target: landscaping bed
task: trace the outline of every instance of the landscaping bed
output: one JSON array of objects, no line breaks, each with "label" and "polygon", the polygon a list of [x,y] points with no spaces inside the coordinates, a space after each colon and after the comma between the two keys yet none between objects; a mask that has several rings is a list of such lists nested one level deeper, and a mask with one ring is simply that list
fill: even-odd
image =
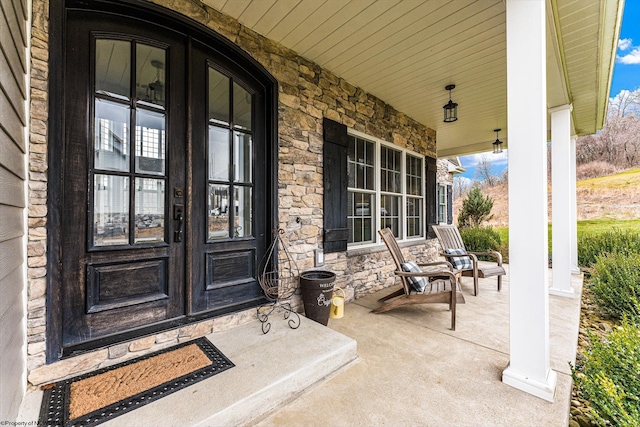
[{"label": "landscaping bed", "polygon": [[[594,301],[593,295],[588,287],[584,285],[582,294],[580,324],[576,357],[576,367],[580,368],[584,365],[585,354],[591,345],[589,333],[594,334],[604,339],[608,333],[612,332],[619,322],[609,316],[602,313],[598,308]],[[597,426],[591,414],[591,404],[579,394],[576,384],[574,382],[572,390],[571,406],[570,410],[569,427],[588,427]]]},{"label": "landscaping bed", "polygon": [[640,233],[616,230],[580,237],[578,259],[581,266],[587,265],[581,304],[581,316],[575,367],[572,367],[573,387],[570,414],[569,427],[613,426],[630,427],[640,427]]}]

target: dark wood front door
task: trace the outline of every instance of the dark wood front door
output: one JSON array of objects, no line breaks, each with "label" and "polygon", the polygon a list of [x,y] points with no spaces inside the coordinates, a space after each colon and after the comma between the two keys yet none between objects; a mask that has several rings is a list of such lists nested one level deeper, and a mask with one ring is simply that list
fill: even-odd
[{"label": "dark wood front door", "polygon": [[265,139],[265,88],[225,56],[187,34],[130,17],[87,11],[69,11],[67,15],[64,92],[63,182],[61,295],[62,299],[62,349],[87,349],[204,317],[227,313],[258,304],[263,299],[254,271],[268,244],[270,223],[269,186],[269,153]]},{"label": "dark wood front door", "polygon": [[256,279],[257,266],[269,242],[267,198],[270,180],[267,172],[268,152],[265,135],[265,100],[264,91],[258,81],[203,43],[195,38],[192,42],[191,83],[200,90],[194,92],[191,97],[193,153],[192,164],[192,189],[191,236],[193,283],[190,309],[194,313],[210,310],[226,310],[239,305],[253,305],[264,296]]}]

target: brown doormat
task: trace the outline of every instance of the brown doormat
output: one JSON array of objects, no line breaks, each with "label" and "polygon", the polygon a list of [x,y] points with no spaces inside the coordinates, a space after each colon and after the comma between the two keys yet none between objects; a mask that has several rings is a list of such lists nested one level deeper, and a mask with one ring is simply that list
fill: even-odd
[{"label": "brown doormat", "polygon": [[44,394],[38,426],[94,426],[137,408],[233,367],[233,363],[205,338],[201,338],[187,342],[112,366],[42,387]]}]

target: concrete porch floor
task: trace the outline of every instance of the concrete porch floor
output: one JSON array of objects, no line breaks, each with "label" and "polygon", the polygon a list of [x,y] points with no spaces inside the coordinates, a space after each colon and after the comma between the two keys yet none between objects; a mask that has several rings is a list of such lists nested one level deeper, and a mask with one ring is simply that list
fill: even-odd
[{"label": "concrete porch floor", "polygon": [[466,304],[458,306],[455,333],[449,329],[450,316],[444,305],[437,304],[408,306],[377,315],[369,311],[379,306],[377,299],[391,291],[387,290],[357,300],[346,306],[344,319],[330,319],[329,327],[357,341],[360,362],[261,421],[256,426],[554,426],[566,427],[568,423],[572,383],[568,361],[574,364],[579,326],[582,274],[571,277],[576,296],[570,298],[550,295],[550,366],[559,374],[554,404],[550,403],[501,383],[502,372],[509,362],[509,280],[504,280],[502,292],[497,292],[496,278],[481,279],[479,296],[472,296],[472,278],[462,278]]},{"label": "concrete porch floor", "polygon": [[[479,296],[472,296],[472,279],[462,278],[466,304],[458,307],[456,332],[449,330],[450,315],[445,304],[419,305],[401,308],[377,315],[371,313],[380,297],[396,289],[388,289],[346,305],[344,319],[330,319],[328,329],[303,317],[301,327],[292,331],[277,313],[271,316],[272,330],[263,336],[258,321],[209,335],[208,339],[235,363],[236,367],[102,424],[106,426],[230,426],[234,425],[279,426],[567,426],[571,391],[570,362],[574,361],[578,335],[582,276],[573,276],[573,286],[576,292],[573,298],[550,296],[550,329],[551,367],[559,374],[554,404],[544,401],[501,383],[501,375],[509,360],[509,280],[504,280],[502,293],[497,292],[495,278],[481,280]],[[37,420],[42,392],[32,392],[26,398],[18,421],[31,422]]]}]

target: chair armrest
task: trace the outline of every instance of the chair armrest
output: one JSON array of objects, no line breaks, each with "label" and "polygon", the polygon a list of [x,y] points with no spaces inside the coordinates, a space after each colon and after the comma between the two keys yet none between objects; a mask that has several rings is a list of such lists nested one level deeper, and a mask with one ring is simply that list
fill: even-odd
[{"label": "chair armrest", "polygon": [[453,258],[469,257],[471,260],[473,267],[474,271],[477,270],[478,260],[478,259],[475,252],[468,252],[465,254],[448,254],[440,251],[440,255],[443,256],[448,259]]},{"label": "chair armrest", "polygon": [[430,262],[428,263],[416,264],[420,267],[428,266],[445,265],[452,271],[454,270],[453,266],[450,262],[446,261],[438,261],[434,262]]},{"label": "chair armrest", "polygon": [[451,271],[445,270],[434,271],[424,272],[407,272],[395,270],[394,273],[399,276],[408,277],[439,277],[446,276],[450,278],[453,282],[451,283],[455,283],[457,277]]},{"label": "chair armrest", "polygon": [[482,255],[489,256],[496,258],[497,263],[500,267],[502,264],[502,255],[498,252],[494,250],[490,250],[486,252],[471,252],[475,255],[478,256]]},{"label": "chair armrest", "polygon": [[456,258],[468,256],[468,254],[459,254],[461,255],[455,254],[449,254],[444,252],[440,252],[440,255],[448,259],[451,258]]}]

